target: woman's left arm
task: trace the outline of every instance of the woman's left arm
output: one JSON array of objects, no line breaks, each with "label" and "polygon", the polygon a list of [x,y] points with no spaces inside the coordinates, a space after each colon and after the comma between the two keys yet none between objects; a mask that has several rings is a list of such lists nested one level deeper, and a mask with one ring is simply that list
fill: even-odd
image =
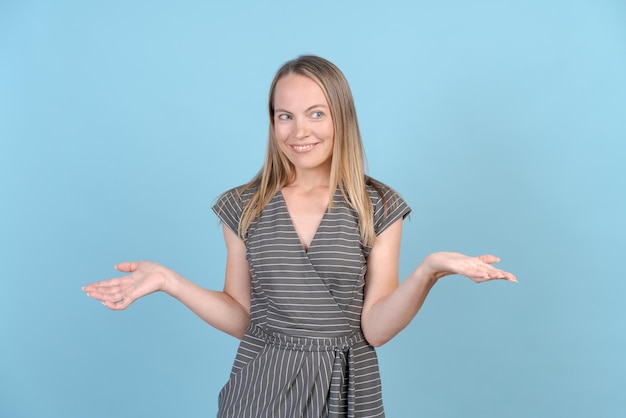
[{"label": "woman's left arm", "polygon": [[390,226],[378,236],[368,258],[365,282],[365,297],[361,321],[361,326],[366,339],[372,346],[380,346],[387,342],[409,324],[423,304],[428,294],[438,279],[447,275],[458,274],[468,277],[477,283],[497,279],[518,282],[514,275],[492,266],[500,259],[492,255],[483,255],[476,258],[457,253],[439,252],[428,255],[408,277],[400,285],[398,273],[402,218]]}]

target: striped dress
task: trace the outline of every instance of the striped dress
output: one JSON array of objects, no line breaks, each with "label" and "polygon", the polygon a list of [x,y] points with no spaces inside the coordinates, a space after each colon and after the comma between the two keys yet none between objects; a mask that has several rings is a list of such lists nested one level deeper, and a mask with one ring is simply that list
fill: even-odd
[{"label": "striped dress", "polygon": [[[229,380],[220,392],[218,417],[257,418],[384,417],[380,377],[375,349],[364,339],[360,325],[367,258],[371,249],[361,242],[355,211],[348,206],[338,189],[334,195],[332,208],[327,210],[307,251],[302,246],[291,220],[281,193],[278,192],[250,227],[244,239],[251,273],[251,309],[249,326],[239,346]],[[411,209],[394,191],[381,183],[368,179],[368,192],[372,200],[374,211],[375,231],[378,235],[395,221],[406,216]],[[224,193],[213,208],[222,222],[236,234],[242,209],[254,191],[250,189],[241,194],[237,188]]]}]

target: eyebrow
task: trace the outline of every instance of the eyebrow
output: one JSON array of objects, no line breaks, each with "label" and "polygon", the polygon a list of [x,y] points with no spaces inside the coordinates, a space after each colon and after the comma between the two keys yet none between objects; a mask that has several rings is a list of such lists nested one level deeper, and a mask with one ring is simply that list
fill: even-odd
[{"label": "eyebrow", "polygon": [[[317,104],[309,107],[303,111],[306,113],[316,108],[320,108],[319,107],[328,109],[329,107],[325,105],[321,104]],[[277,112],[293,113],[285,109],[279,108],[274,109],[275,114]]]}]

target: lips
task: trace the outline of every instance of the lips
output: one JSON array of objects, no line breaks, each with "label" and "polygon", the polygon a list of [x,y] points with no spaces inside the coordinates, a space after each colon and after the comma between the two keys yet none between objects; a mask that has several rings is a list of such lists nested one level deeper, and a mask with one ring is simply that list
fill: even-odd
[{"label": "lips", "polygon": [[302,153],[307,152],[313,149],[317,144],[312,144],[296,145],[292,145],[294,144],[290,145],[290,146],[294,152],[298,153]]}]

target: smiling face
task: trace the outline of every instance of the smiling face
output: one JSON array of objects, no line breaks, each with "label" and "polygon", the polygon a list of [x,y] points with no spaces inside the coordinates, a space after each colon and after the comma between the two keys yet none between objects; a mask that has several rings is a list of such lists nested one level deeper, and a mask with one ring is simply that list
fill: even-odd
[{"label": "smiling face", "polygon": [[334,127],[329,104],[320,86],[310,78],[297,74],[291,73],[278,80],[274,91],[273,100],[274,115],[273,120],[276,144],[294,166],[296,171],[296,176],[307,171],[317,171],[326,176],[330,173],[334,142]]}]

